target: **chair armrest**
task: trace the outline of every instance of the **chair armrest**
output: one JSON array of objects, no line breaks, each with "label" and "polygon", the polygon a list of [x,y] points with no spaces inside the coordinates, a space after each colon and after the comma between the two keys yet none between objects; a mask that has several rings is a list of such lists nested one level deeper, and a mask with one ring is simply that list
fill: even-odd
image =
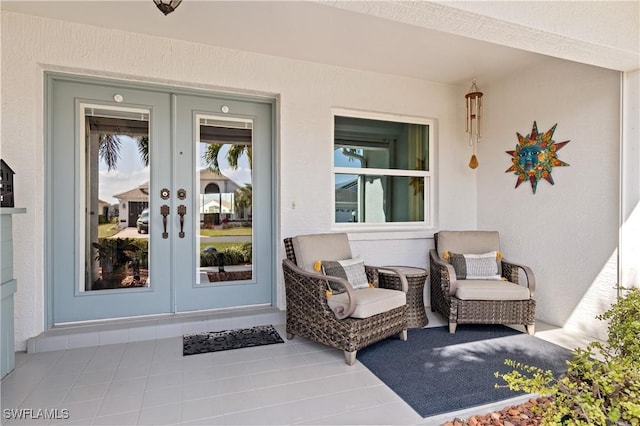
[{"label": "chair armrest", "polygon": [[[386,271],[390,271],[397,275],[399,279],[401,287],[401,291],[402,291],[406,294],[408,291],[408,282],[405,274],[398,268],[391,266],[386,266],[382,267],[370,267],[376,269],[376,277],[378,274],[378,269],[382,269]],[[379,286],[379,282],[375,282],[377,288]]]},{"label": "chair armrest", "polygon": [[[349,305],[347,309],[340,307],[333,311],[337,319],[343,319],[352,315],[356,308],[355,295],[353,288],[348,281],[340,277],[330,276],[314,272],[309,272],[300,268],[288,259],[283,259],[283,269],[289,269],[292,274],[311,280],[315,280],[324,283],[326,290],[330,289],[327,284],[329,282],[338,284],[347,294],[349,302]],[[326,294],[323,294],[319,297],[324,297],[326,300]]]},{"label": "chair armrest", "polygon": [[531,268],[525,265],[517,263],[502,259],[502,265],[503,277],[507,278],[511,283],[519,284],[519,268],[524,272],[527,282],[527,286],[529,289],[531,296],[533,296],[535,292],[536,286],[535,280],[535,276]]},{"label": "chair armrest", "polygon": [[435,249],[430,249],[430,261],[433,267],[440,271],[440,275],[442,276],[444,271],[446,276],[444,284],[447,285],[448,283],[448,289],[445,289],[447,294],[451,296],[455,294],[457,287],[457,277],[454,269],[452,265],[446,262],[440,258]]}]

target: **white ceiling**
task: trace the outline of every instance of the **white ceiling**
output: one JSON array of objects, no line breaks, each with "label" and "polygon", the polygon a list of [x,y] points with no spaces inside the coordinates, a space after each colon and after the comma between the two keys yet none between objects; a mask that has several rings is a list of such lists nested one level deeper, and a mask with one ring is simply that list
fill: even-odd
[{"label": "white ceiling", "polygon": [[[0,6],[3,10],[205,44],[345,67],[394,74],[446,83],[462,84],[474,77],[486,82],[549,59],[553,56],[619,70],[639,69],[639,65],[638,1],[616,2],[437,2],[410,1],[212,1],[184,0],[174,13],[164,17],[151,0],[121,1],[5,1]],[[549,17],[541,16],[547,10]]]}]

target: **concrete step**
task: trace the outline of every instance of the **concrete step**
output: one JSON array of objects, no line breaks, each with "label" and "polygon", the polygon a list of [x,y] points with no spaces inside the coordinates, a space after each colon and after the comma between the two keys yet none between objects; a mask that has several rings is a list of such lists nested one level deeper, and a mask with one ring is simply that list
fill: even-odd
[{"label": "concrete step", "polygon": [[166,314],[149,316],[58,325],[51,329],[27,341],[27,353],[33,353],[132,342],[182,336],[184,334],[245,328],[260,325],[277,325],[285,323],[285,312],[271,306],[249,307],[190,313]]}]

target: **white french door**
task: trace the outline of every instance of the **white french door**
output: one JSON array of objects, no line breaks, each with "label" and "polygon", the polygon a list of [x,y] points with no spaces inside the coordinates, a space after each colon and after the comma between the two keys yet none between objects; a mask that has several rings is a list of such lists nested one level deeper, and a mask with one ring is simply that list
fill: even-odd
[{"label": "white french door", "polygon": [[47,284],[49,307],[48,324],[231,307],[271,303],[274,268],[272,228],[273,216],[272,104],[268,102],[227,98],[207,94],[177,93],[169,88],[140,86],[101,80],[82,80],[54,74],[47,76],[48,116],[46,228]]}]

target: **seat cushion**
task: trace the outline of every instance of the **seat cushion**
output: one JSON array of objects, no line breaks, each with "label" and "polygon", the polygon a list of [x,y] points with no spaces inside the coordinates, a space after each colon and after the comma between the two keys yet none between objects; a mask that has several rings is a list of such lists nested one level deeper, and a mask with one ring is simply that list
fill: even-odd
[{"label": "seat cushion", "polygon": [[459,300],[528,300],[531,296],[528,288],[507,281],[489,280],[458,280],[455,295]]},{"label": "seat cushion", "polygon": [[[366,318],[397,308],[406,304],[406,294],[401,291],[377,288],[366,288],[354,290],[356,297],[356,308],[354,312],[351,316],[353,318]],[[349,303],[347,292],[328,296],[327,300],[330,307],[334,311],[341,306],[347,310]]]},{"label": "seat cushion", "polygon": [[440,258],[444,259],[444,252],[448,251],[456,253],[475,254],[479,254],[494,251],[500,251],[500,244],[499,233],[496,231],[439,231],[438,236],[437,251]]},{"label": "seat cushion", "polygon": [[352,258],[348,237],[346,233],[329,233],[325,234],[313,234],[297,236],[292,238],[292,243],[298,267],[310,272],[314,272],[314,266],[315,262],[324,260],[331,261],[343,260]]}]

